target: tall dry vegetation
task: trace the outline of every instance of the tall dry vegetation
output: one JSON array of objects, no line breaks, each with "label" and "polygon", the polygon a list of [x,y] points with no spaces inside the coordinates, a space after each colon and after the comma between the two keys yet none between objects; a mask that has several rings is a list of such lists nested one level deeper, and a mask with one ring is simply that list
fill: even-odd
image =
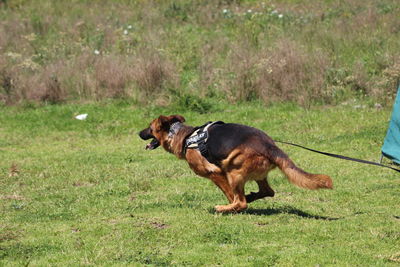
[{"label": "tall dry vegetation", "polygon": [[248,49],[249,45],[244,44],[235,48],[229,58],[230,63],[228,68],[231,74],[231,78],[226,85],[226,91],[235,93],[234,99],[240,99],[249,100],[260,98],[265,102],[288,101],[295,101],[304,105],[308,105],[312,100],[326,99],[325,84],[325,78],[326,72],[329,67],[329,61],[326,55],[319,51],[312,53],[308,53],[298,44],[288,39],[278,40],[273,47],[255,51]]},{"label": "tall dry vegetation", "polygon": [[349,0],[338,3],[330,1],[221,1],[170,0],[166,1],[76,1],[72,2],[44,0],[40,2],[21,0],[0,2],[0,102],[12,104],[30,100],[49,103],[92,99],[117,98],[132,98],[140,102],[154,101],[166,104],[182,96],[194,95],[205,97],[226,98],[233,102],[237,101],[259,99],[266,102],[283,101],[294,101],[306,106],[313,102],[336,103],[351,97],[370,97],[385,104],[394,96],[400,77],[399,53],[398,46],[400,39],[399,2],[394,0],[373,1]]}]

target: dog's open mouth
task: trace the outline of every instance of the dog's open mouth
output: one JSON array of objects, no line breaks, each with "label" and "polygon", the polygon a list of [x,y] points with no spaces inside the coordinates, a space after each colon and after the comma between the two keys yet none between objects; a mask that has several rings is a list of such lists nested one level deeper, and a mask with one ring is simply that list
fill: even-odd
[{"label": "dog's open mouth", "polygon": [[152,142],[146,145],[146,150],[151,150],[155,149],[160,145],[159,141],[155,138],[151,141]]},{"label": "dog's open mouth", "polygon": [[144,140],[147,140],[152,139],[152,141],[148,144],[146,145],[145,149],[147,150],[151,150],[156,149],[159,145],[160,147],[160,142],[152,135],[151,130],[150,128],[147,128],[143,130],[139,133],[140,138]]}]

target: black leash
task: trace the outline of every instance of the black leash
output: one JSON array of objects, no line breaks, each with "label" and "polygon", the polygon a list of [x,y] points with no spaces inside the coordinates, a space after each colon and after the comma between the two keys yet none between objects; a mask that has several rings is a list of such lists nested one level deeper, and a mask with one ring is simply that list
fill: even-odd
[{"label": "black leash", "polygon": [[353,158],[345,156],[320,151],[305,147],[300,145],[287,142],[274,140],[274,142],[279,143],[285,144],[298,147],[314,152],[328,156],[341,159],[358,162],[361,163],[373,165],[387,168],[400,172],[400,169],[394,168],[390,166],[374,162],[360,159]]}]

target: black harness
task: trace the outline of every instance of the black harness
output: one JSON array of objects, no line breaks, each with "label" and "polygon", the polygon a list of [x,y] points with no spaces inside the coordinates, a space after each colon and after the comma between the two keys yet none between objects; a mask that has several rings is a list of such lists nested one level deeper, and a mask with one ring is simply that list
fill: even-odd
[{"label": "black harness", "polygon": [[208,129],[213,125],[218,124],[223,124],[225,123],[221,121],[218,121],[214,122],[208,122],[200,127],[196,127],[193,132],[190,136],[186,138],[184,146],[184,154],[186,154],[186,150],[189,149],[198,149],[202,156],[206,158],[209,162],[214,163],[211,157],[210,157],[207,145],[207,141],[209,137]]}]

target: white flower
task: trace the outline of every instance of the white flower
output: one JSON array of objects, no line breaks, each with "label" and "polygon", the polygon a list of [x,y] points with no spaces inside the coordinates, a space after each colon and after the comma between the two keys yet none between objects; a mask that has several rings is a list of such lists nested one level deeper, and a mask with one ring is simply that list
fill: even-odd
[{"label": "white flower", "polygon": [[85,120],[87,118],[88,114],[79,114],[81,115],[77,115],[75,118],[79,120]]},{"label": "white flower", "polygon": [[125,35],[129,34],[128,33],[128,30],[124,30],[123,33]]},{"label": "white flower", "polygon": [[283,14],[279,14],[278,17],[278,18],[282,19],[280,18],[283,18]]},{"label": "white flower", "polygon": [[229,12],[227,9],[223,9],[223,13],[225,14]]},{"label": "white flower", "polygon": [[100,51],[96,49],[95,51],[94,49],[94,54],[99,55],[100,53]]},{"label": "white flower", "polygon": [[128,25],[127,27],[128,29],[132,29],[132,25]]},{"label": "white flower", "polygon": [[252,10],[250,9],[247,10],[248,13],[252,13]]}]

